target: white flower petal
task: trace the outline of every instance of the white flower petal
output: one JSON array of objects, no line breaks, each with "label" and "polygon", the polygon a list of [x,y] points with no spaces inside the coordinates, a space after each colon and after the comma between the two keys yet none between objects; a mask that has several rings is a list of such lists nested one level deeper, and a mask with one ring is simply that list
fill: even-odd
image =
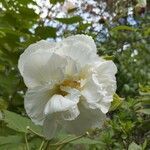
[{"label": "white flower petal", "polygon": [[81,69],[79,64],[72,59],[73,58],[67,57],[66,56],[67,63],[66,67],[65,74],[69,76],[73,76],[78,73],[79,73],[80,69]]},{"label": "white flower petal", "polygon": [[56,52],[57,54],[58,52],[58,54],[71,57],[72,59],[78,63],[83,67],[88,64],[94,64],[97,60],[98,62],[100,58],[95,54],[94,54],[91,52],[86,51],[86,48],[82,45],[78,45],[70,46],[69,48],[68,44],[66,48],[59,49],[61,50]]},{"label": "white flower petal", "polygon": [[79,45],[83,45],[88,47],[88,49],[86,50],[93,52],[93,53],[97,53],[97,51],[95,43],[91,36],[89,36],[81,34],[81,35],[70,36],[63,40],[65,41],[62,42],[65,42],[70,45],[77,45],[75,44]]},{"label": "white flower petal", "polygon": [[19,59],[18,66],[19,69],[21,74],[23,75],[23,72],[24,64],[26,61],[26,60],[28,57],[29,56],[33,53],[38,52],[44,52],[42,53],[47,52],[51,53],[55,50],[53,50],[56,45],[53,41],[53,44],[51,41],[51,43],[45,40],[40,40],[42,41],[38,41],[37,43],[32,44],[25,50],[23,54],[21,54]]},{"label": "white flower petal", "polygon": [[59,44],[61,45],[60,48],[55,52],[61,55],[68,56],[74,60],[82,66],[82,67],[88,64],[93,64],[98,62],[102,60],[103,59],[100,59],[96,53],[96,47],[91,37],[86,36],[82,35],[75,35],[77,36],[72,36],[65,39]]},{"label": "white flower petal", "polygon": [[113,99],[113,95],[115,92],[116,88],[116,84],[115,80],[109,80],[109,78],[106,78],[106,74],[105,77],[105,79],[103,75],[101,76],[97,76],[96,74],[92,74],[92,75],[84,86],[83,91],[82,89],[82,94],[83,96],[86,100],[83,101],[85,106],[88,107],[92,108],[90,109],[95,109],[99,108],[103,113],[107,113],[109,109],[111,102]]},{"label": "white flower petal", "polygon": [[[62,89],[68,93],[65,97],[66,98],[74,102],[78,103],[79,101],[79,99],[81,95],[80,91],[79,91],[76,89],[71,88],[67,87],[65,87]],[[67,111],[63,112],[62,115],[65,120],[74,120],[80,113],[77,105],[76,105],[72,107]]]},{"label": "white flower petal", "polygon": [[65,58],[60,56],[56,54],[49,55],[49,53],[35,53],[29,56],[24,65],[23,77],[27,87],[30,88],[34,88],[34,87],[43,85],[51,83],[57,81],[57,82],[61,81],[64,77],[64,73],[63,73],[65,69],[66,63],[67,63]]},{"label": "white flower petal", "polygon": [[26,93],[24,103],[25,108],[28,115],[32,120],[35,124],[43,125],[43,121],[45,117],[44,113],[44,109],[46,105],[46,104],[50,98],[52,96],[53,92],[49,90],[49,87],[42,88],[38,87],[31,90],[28,90]]},{"label": "white flower petal", "polygon": [[105,114],[104,114],[98,109],[88,109],[83,106],[80,105],[79,109],[80,113],[80,114],[75,120],[69,121],[63,121],[61,122],[64,128],[69,132],[75,134],[79,134],[79,135],[84,133],[88,130],[92,128],[101,128],[101,125],[102,127],[104,120],[105,122]]},{"label": "white flower petal", "polygon": [[105,94],[105,95],[102,101],[107,103],[109,101],[110,103],[113,97],[114,92],[115,93],[117,87],[116,84],[116,79],[115,75],[117,71],[117,69],[115,65],[112,61],[105,61],[107,62],[103,62],[97,69],[97,78],[100,85],[102,85],[102,89],[107,92]]},{"label": "white flower petal", "polygon": [[103,112],[102,113],[106,114],[108,112],[111,105],[111,103],[109,102],[104,102],[98,101],[100,102],[85,104],[87,103],[84,104],[85,106],[90,108],[93,109],[99,109]]},{"label": "white flower petal", "polygon": [[46,139],[50,140],[51,139],[55,136],[57,128],[57,121],[55,117],[55,115],[50,115],[46,116],[46,117],[44,121],[43,128],[43,132],[45,138],[46,136]]},{"label": "white flower petal", "polygon": [[94,74],[88,79],[87,80],[83,88],[82,93],[83,97],[87,100],[87,102],[91,103],[94,102],[94,103],[99,101],[100,98],[101,100],[103,96],[100,92],[101,89],[99,88],[101,88],[98,82],[96,81],[98,80],[95,80]]},{"label": "white flower petal", "polygon": [[105,61],[101,63],[97,69],[99,75],[104,74],[110,75],[110,76],[114,77],[114,76],[117,72],[117,68],[115,64],[111,61]]},{"label": "white flower petal", "polygon": [[66,92],[71,92],[66,96],[64,97],[60,95],[54,95],[48,102],[45,108],[45,114],[49,114],[58,113],[58,111],[61,115],[63,119],[68,120],[72,120],[76,118],[79,114],[80,113],[78,109],[77,104],[79,101],[79,96],[81,95],[79,91],[75,89],[71,89]]},{"label": "white flower petal", "polygon": [[63,119],[66,120],[74,120],[80,113],[80,112],[77,105],[74,106],[67,110],[63,112],[62,111],[62,115],[61,113]]},{"label": "white flower petal", "polygon": [[44,110],[44,112],[46,115],[55,113],[60,112],[66,111],[70,109],[71,108],[76,105],[76,102],[74,102],[60,95],[53,95],[53,97],[48,101]]},{"label": "white flower petal", "polygon": [[110,101],[109,103],[107,103],[101,102],[99,105],[102,112],[105,114],[108,112],[111,105]]},{"label": "white flower petal", "polygon": [[61,87],[62,90],[68,93],[65,97],[66,98],[74,102],[78,103],[79,101],[79,99],[81,95],[80,91],[74,88],[66,87]]},{"label": "white flower petal", "polygon": [[106,75],[100,75],[102,76],[97,76],[98,82],[99,80],[100,85],[102,85],[102,89],[106,92],[105,96],[112,96],[115,92],[117,87],[116,84],[116,80],[114,75],[112,80],[112,76],[111,79],[109,75],[108,76]]},{"label": "white flower petal", "polygon": [[99,108],[103,113],[107,113],[111,104],[111,102],[113,99],[113,94],[115,93],[116,89],[116,82],[115,75],[117,71],[117,69],[115,65],[112,61],[105,61],[100,64],[98,68],[95,69],[94,74],[91,75],[91,78],[88,79],[86,84],[85,84],[83,89],[82,94],[86,100],[87,101],[84,101],[85,106],[89,107],[92,109],[94,109]]}]

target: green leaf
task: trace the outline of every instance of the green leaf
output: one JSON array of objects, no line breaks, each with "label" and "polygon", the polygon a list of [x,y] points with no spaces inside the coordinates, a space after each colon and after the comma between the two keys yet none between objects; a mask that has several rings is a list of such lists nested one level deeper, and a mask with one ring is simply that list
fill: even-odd
[{"label": "green leaf", "polygon": [[16,144],[8,144],[0,146],[0,150],[26,150],[26,145],[22,143],[18,143]]},{"label": "green leaf", "polygon": [[87,23],[85,24],[81,23],[78,28],[78,31],[83,31],[87,29],[88,27],[92,25],[91,23]]},{"label": "green leaf", "polygon": [[68,13],[72,13],[76,11],[77,9],[77,7],[70,9],[68,9]]},{"label": "green leaf", "polygon": [[44,39],[45,39],[49,37],[51,37],[55,38],[56,36],[56,28],[51,27],[47,26],[48,27],[37,27],[35,30],[35,34]]},{"label": "green leaf", "polygon": [[128,150],[142,150],[141,146],[137,145],[137,144],[133,142],[129,145]]},{"label": "green leaf", "polygon": [[75,144],[86,144],[90,145],[95,144],[101,144],[101,142],[97,140],[87,138],[83,137],[83,138],[70,142],[70,143]]},{"label": "green leaf", "polygon": [[148,28],[144,31],[144,35],[147,36],[149,36],[150,34],[150,27]]},{"label": "green leaf", "polygon": [[[38,16],[33,9],[29,9],[25,7],[20,7],[19,9],[21,16],[22,17],[27,20],[36,19],[38,18]],[[30,17],[29,18],[29,16],[30,16]]]},{"label": "green leaf", "polygon": [[[7,150],[7,149],[9,150],[9,149],[13,150],[11,149],[16,150],[25,150],[25,142],[24,135],[10,135],[8,136],[0,136],[0,150],[4,150],[2,149]],[[32,139],[28,140],[29,144],[29,147],[32,149],[38,149],[38,147],[39,147],[41,143],[41,139],[35,137]]]},{"label": "green leaf", "polygon": [[143,96],[150,96],[150,86],[148,85],[142,86],[144,85],[139,84],[139,94]]},{"label": "green leaf", "polygon": [[116,94],[114,94],[112,103],[111,104],[110,110],[108,111],[113,111],[117,109],[122,103],[123,102],[123,98],[121,98]]},{"label": "green leaf", "polygon": [[[16,73],[12,71],[13,72],[11,72],[7,75],[3,73],[4,74],[0,73],[0,87],[2,88],[1,91],[4,90],[8,92],[9,94],[13,94],[16,89],[15,89],[19,81],[18,77],[17,79],[16,77]],[[10,57],[9,62],[11,62],[11,58]],[[12,57],[15,58],[15,56]],[[4,59],[4,54],[3,57]]]},{"label": "green leaf", "polygon": [[142,145],[142,150],[146,150],[147,144],[147,139],[145,139],[144,143]]},{"label": "green leaf", "polygon": [[4,119],[3,118],[3,115],[1,111],[0,112],[0,120]]},{"label": "green leaf", "polygon": [[60,3],[66,1],[64,0],[49,0],[51,4],[56,4],[58,1]]},{"label": "green leaf", "polygon": [[136,31],[136,29],[129,26],[121,25],[122,26],[118,26],[111,29],[111,31],[118,31],[123,30],[132,31]]},{"label": "green leaf", "polygon": [[106,55],[102,57],[107,60],[113,60],[114,58],[113,54],[112,56]]},{"label": "green leaf", "polygon": [[137,112],[145,114],[150,115],[150,108],[144,108],[146,109],[141,109],[137,111]]},{"label": "green leaf", "polygon": [[4,100],[0,98],[0,110],[7,109],[8,105],[8,103]]},{"label": "green leaf", "polygon": [[29,126],[30,126],[30,128],[39,133],[41,133],[41,127],[39,126],[37,126],[31,122],[31,120],[25,117],[23,117],[20,115],[13,112],[11,112],[6,110],[2,111],[4,112],[4,122],[7,123],[7,127],[8,127],[19,132],[26,132],[26,127]]},{"label": "green leaf", "polygon": [[31,0],[17,0],[19,4],[21,4],[26,5],[30,3],[30,4],[33,3],[31,4],[35,4],[37,3]]},{"label": "green leaf", "polygon": [[73,16],[75,17],[65,18],[55,18],[56,20],[62,23],[67,24],[71,24],[81,22],[83,19],[79,16]]},{"label": "green leaf", "polygon": [[0,136],[0,145],[9,144],[13,144],[22,142],[23,138],[21,135],[11,135],[7,136]]},{"label": "green leaf", "polygon": [[0,32],[0,38],[2,38],[6,36],[5,32],[1,31]]}]

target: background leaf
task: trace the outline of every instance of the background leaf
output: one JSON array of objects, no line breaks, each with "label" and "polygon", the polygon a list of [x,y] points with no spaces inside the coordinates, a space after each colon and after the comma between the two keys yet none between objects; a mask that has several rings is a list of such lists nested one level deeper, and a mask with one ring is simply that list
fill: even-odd
[{"label": "background leaf", "polygon": [[52,38],[56,37],[56,28],[50,27],[46,26],[48,27],[37,27],[35,30],[35,34],[41,38],[44,39],[52,37],[54,37]]},{"label": "background leaf", "polygon": [[136,143],[132,142],[129,146],[128,150],[142,150],[141,146],[137,145]]},{"label": "background leaf", "polygon": [[65,18],[56,18],[54,19],[62,23],[67,24],[72,24],[80,22],[83,20],[80,16],[73,16],[75,17]]},{"label": "background leaf", "polygon": [[28,126],[32,129],[39,133],[41,133],[41,127],[39,126],[34,125],[32,121],[29,119],[25,117],[22,117],[22,116],[12,112],[5,110],[4,113],[4,122],[7,123],[7,127],[8,127],[12,129],[17,131],[18,132],[27,132],[26,127]]}]

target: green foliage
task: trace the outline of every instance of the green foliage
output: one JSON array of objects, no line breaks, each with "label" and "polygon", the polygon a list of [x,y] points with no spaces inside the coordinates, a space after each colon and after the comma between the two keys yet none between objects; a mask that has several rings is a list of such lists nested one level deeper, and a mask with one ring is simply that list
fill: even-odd
[{"label": "green foliage", "polygon": [[122,103],[123,102],[123,98],[121,98],[116,94],[114,94],[112,103],[111,104],[110,110],[108,111],[113,111],[117,109]]},{"label": "green foliage", "polygon": [[13,144],[19,144],[22,140],[22,136],[16,135],[11,135],[9,136],[1,136],[0,139],[0,145]]},{"label": "green foliage", "polygon": [[133,141],[129,146],[128,150],[142,150],[142,147],[141,147],[135,143]]},{"label": "green foliage", "polygon": [[29,127],[35,131],[39,133],[41,132],[41,128],[38,126],[34,125],[34,123],[29,119],[25,117],[22,117],[22,116],[12,112],[10,112],[6,110],[4,112],[4,122],[6,123],[7,127],[11,128],[12,129],[17,131],[18,132],[27,132],[27,127]]},{"label": "green foliage", "polygon": [[92,139],[86,138],[82,138],[75,141],[69,143],[76,144],[86,144],[90,145],[102,143],[100,141]]},{"label": "green foliage", "polygon": [[[48,39],[55,40],[58,36],[58,30],[62,28],[62,36],[59,34],[59,38],[72,34],[82,33],[92,35],[97,44],[98,54],[108,60],[113,60],[117,66],[118,70],[117,76],[117,94],[114,95],[114,100],[108,114],[107,113],[108,118],[102,130],[96,129],[84,137],[81,138],[61,132],[52,140],[48,142],[44,140],[44,148],[49,145],[50,149],[54,150],[58,149],[71,150],[77,149],[102,150],[148,150],[150,146],[150,134],[149,130],[150,118],[150,77],[149,48],[150,44],[149,40],[150,30],[149,24],[150,18],[148,14],[142,17],[136,15],[135,18],[140,22],[137,27],[126,24],[121,25],[117,22],[117,18],[125,17],[126,8],[121,12],[117,12],[122,6],[123,1],[119,2],[110,9],[109,13],[116,13],[116,17],[111,21],[106,19],[102,26],[108,29],[109,35],[103,42],[99,42],[102,31],[95,32],[92,22],[87,21],[77,13],[78,9],[75,9],[68,11],[67,17],[58,18],[57,16],[51,19],[51,16],[47,15],[44,19],[40,17],[40,13],[35,13],[35,10],[29,7],[29,4],[40,8],[36,2],[31,0],[0,0],[0,150],[20,150],[27,149],[27,144],[31,150],[38,150],[43,140],[41,127],[37,126],[28,118],[24,109],[23,99],[26,89],[17,67],[19,57],[26,47],[35,42],[41,39]],[[58,3],[63,4],[65,0],[50,0],[51,6],[54,9]],[[59,26],[55,27],[48,23],[44,23],[48,20],[59,23]],[[68,27],[74,25],[74,31],[69,31],[66,27],[63,31],[63,25]],[[53,145],[61,141],[65,144],[55,146]],[[53,14],[53,9],[48,12]],[[118,9],[114,10],[115,6]],[[30,131],[28,128],[29,125]]]},{"label": "green foliage", "polygon": [[145,16],[145,18],[141,21],[143,21],[138,28],[134,28],[129,26],[119,26],[112,28],[108,27],[110,28],[110,37],[106,39],[107,40],[102,43],[98,44],[99,54],[101,55],[105,55],[112,56],[115,58],[113,59],[118,66],[118,72],[117,76],[118,84],[118,91],[119,95],[123,97],[132,96],[138,95],[138,90],[139,84],[141,84],[145,85],[149,84],[150,77],[150,73],[149,69],[150,65],[149,60],[149,39],[148,35],[145,35],[144,33],[148,25],[146,22],[150,19],[149,16]]},{"label": "green foliage", "polygon": [[56,36],[56,29],[52,27],[40,27],[40,26],[36,28],[35,31],[35,35],[40,37],[41,39],[45,39],[49,37],[51,37],[55,38]]},{"label": "green foliage", "polygon": [[83,20],[80,16],[73,16],[75,17],[65,18],[56,18],[54,19],[62,23],[67,24],[72,24],[80,22]]},{"label": "green foliage", "polygon": [[64,0],[49,0],[51,4],[55,4],[59,2],[64,2]]},{"label": "green foliage", "polygon": [[123,25],[122,25],[112,28],[111,32],[112,30],[112,32],[117,31],[121,31],[119,30],[124,31],[136,31],[136,29],[132,27]]}]

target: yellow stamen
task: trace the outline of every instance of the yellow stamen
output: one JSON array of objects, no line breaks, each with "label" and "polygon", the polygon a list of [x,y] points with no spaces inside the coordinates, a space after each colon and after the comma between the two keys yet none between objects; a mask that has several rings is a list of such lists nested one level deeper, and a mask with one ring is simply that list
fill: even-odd
[{"label": "yellow stamen", "polygon": [[56,93],[54,94],[59,94],[63,96],[66,96],[68,93],[66,91],[62,90],[61,86],[62,87],[68,87],[78,89],[80,89],[80,85],[81,86],[79,81],[69,80],[65,80],[60,84],[55,86],[55,89]]},{"label": "yellow stamen", "polygon": [[71,80],[64,80],[61,85],[62,86],[67,86],[73,88],[79,89],[80,87],[80,82]]}]

